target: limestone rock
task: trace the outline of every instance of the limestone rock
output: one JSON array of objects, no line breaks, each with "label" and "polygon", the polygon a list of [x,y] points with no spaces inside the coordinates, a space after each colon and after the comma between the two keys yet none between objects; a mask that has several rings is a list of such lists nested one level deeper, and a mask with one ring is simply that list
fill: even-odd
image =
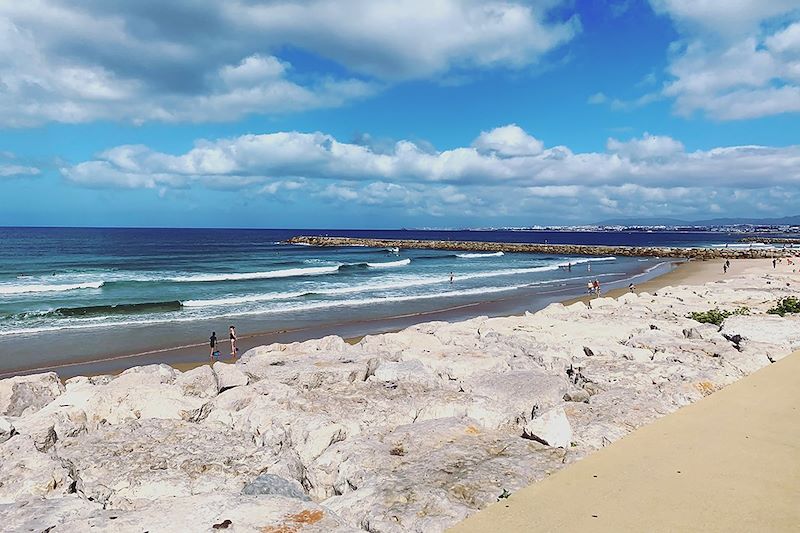
[{"label": "limestone rock", "polygon": [[180,387],[184,395],[195,396],[202,398],[210,398],[216,396],[219,391],[219,384],[217,376],[210,366],[206,365],[201,365],[196,368],[181,374],[175,379],[175,384]]},{"label": "limestone rock", "polygon": [[145,531],[162,533],[209,532],[223,531],[275,533],[287,532],[308,533],[356,533],[356,528],[346,526],[336,514],[325,508],[311,502],[277,496],[253,496],[217,492],[192,496],[160,498],[139,509],[126,512],[112,509],[97,511],[87,516],[66,520],[50,533],[94,531],[105,533],[141,533]]},{"label": "limestone rock", "polygon": [[0,444],[8,440],[16,434],[16,430],[11,421],[4,417],[0,417]]},{"label": "limestone rock", "polygon": [[65,388],[55,372],[37,374],[26,376],[18,376],[0,380],[0,415],[19,416],[32,413],[40,409],[64,392]]},{"label": "limestone rock", "polygon": [[299,499],[305,501],[311,500],[303,490],[299,483],[271,474],[262,474],[250,481],[243,487],[242,493],[249,495],[275,495]]},{"label": "limestone rock", "polygon": [[554,408],[531,420],[525,426],[523,432],[523,436],[550,446],[568,448],[572,440],[573,433],[570,423],[565,414],[563,409],[559,408]]},{"label": "limestone rock", "polygon": [[221,362],[216,362],[213,366],[213,370],[217,377],[218,383],[218,389],[221,391],[236,387],[246,386],[249,382],[248,376],[234,364],[229,364]]}]

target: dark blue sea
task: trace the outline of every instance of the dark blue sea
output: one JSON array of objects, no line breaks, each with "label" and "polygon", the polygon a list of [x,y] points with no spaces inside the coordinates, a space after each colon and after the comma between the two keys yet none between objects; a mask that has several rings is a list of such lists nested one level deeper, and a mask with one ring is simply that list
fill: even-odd
[{"label": "dark blue sea", "polygon": [[357,247],[323,248],[285,244],[285,239],[300,234],[415,239],[628,245],[691,246],[734,245],[741,235],[718,233],[635,232],[430,231],[174,229],[32,228],[0,228],[0,370],[35,367],[57,362],[88,359],[179,346],[201,345],[213,330],[222,338],[229,324],[235,324],[241,334],[267,333],[327,324],[349,324],[463,308],[486,302],[509,301],[515,304],[497,312],[540,307],[552,300],[582,292],[588,279],[598,279],[607,287],[620,286],[668,268],[668,263],[654,258],[548,256],[533,254],[489,254],[428,250],[394,250]]}]

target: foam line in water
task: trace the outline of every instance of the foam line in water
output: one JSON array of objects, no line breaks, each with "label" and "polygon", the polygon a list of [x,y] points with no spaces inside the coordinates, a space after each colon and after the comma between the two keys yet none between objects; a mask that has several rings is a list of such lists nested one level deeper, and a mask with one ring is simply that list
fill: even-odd
[{"label": "foam line in water", "polygon": [[373,263],[366,263],[368,267],[375,268],[387,268],[398,267],[408,265],[411,263],[411,259],[407,258],[401,260],[389,262]]},{"label": "foam line in water", "polygon": [[260,272],[230,273],[197,274],[167,278],[167,281],[174,282],[213,282],[280,278],[321,275],[334,273],[338,271],[339,266],[325,266],[321,267],[294,268]]},{"label": "foam line in water", "polygon": [[98,289],[104,285],[103,281],[68,284],[31,284],[9,285],[0,285],[0,295],[6,295],[32,293],[53,292],[60,292],[83,289]]},{"label": "foam line in water", "polygon": [[456,254],[456,257],[461,258],[479,258],[496,257],[503,256],[504,252],[500,251],[493,253],[470,253]]}]

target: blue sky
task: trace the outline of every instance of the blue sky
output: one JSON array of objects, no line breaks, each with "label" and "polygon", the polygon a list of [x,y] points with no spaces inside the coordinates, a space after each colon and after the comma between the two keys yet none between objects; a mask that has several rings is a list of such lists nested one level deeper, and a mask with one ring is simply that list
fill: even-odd
[{"label": "blue sky", "polygon": [[0,193],[5,200],[0,225],[319,227],[481,226],[585,223],[609,218],[664,216],[698,219],[721,216],[780,216],[800,213],[800,4],[795,0],[649,0],[489,2],[462,0],[383,2],[352,0],[192,2],[32,0],[0,3]]}]

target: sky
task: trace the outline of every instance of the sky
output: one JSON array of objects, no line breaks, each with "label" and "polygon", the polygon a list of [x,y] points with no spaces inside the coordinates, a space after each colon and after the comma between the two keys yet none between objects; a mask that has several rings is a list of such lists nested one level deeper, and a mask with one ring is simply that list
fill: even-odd
[{"label": "sky", "polygon": [[584,224],[612,218],[670,217],[691,220],[721,217],[776,217],[800,214],[800,0],[397,0],[216,1],[0,0],[0,225],[319,228],[473,227]]}]

